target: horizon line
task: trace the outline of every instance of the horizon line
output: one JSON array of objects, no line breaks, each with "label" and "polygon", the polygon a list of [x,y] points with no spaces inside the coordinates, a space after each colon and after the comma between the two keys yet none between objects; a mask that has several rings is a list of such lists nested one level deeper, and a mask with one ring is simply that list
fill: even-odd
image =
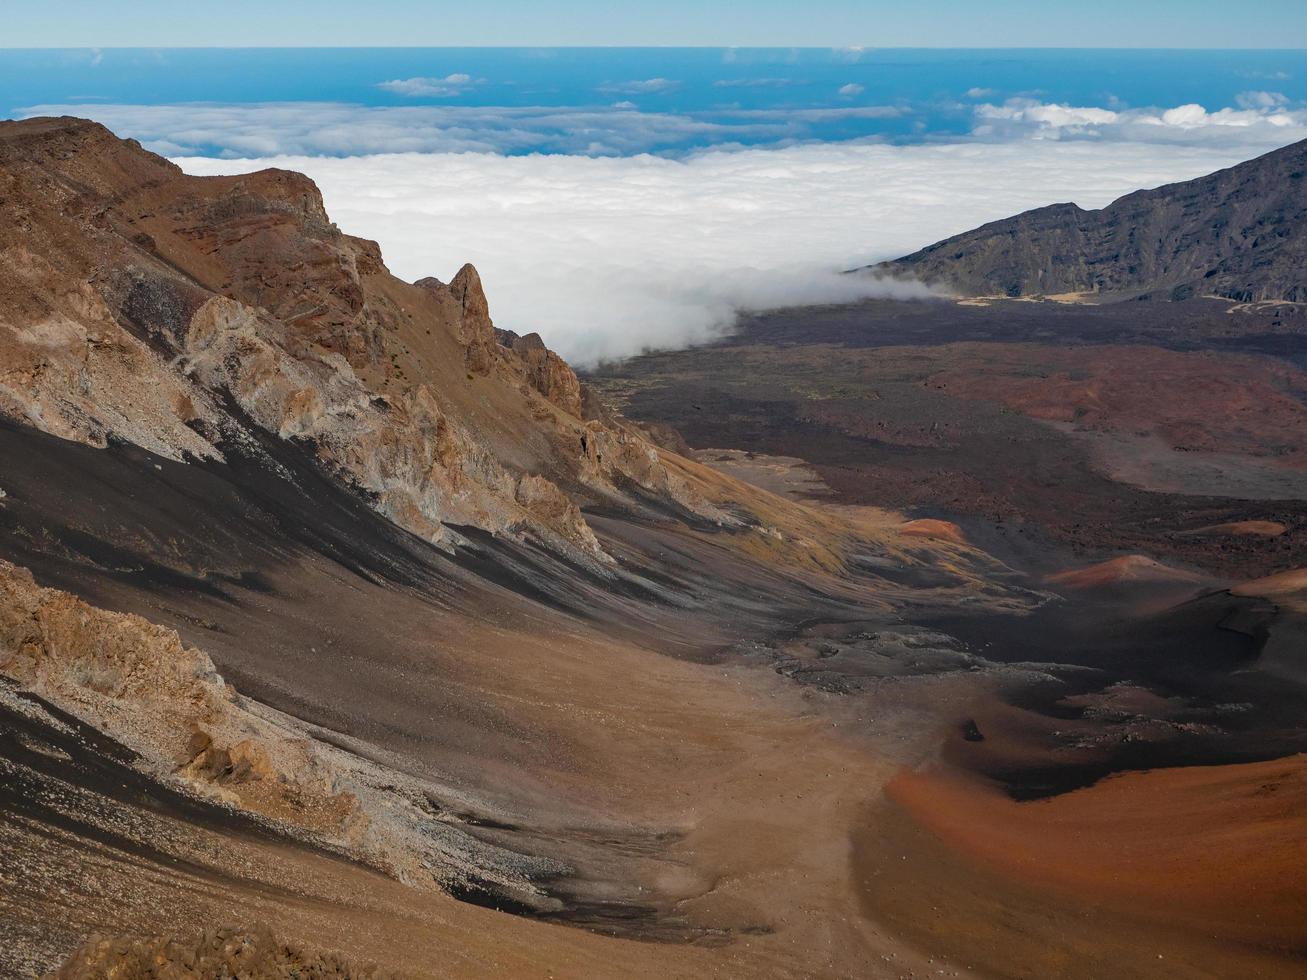
[{"label": "horizon line", "polygon": [[863,53],[882,51],[1095,51],[1170,52],[1264,52],[1307,53],[1307,47],[1217,46],[1067,45],[968,46],[889,44],[749,44],[727,43],[699,44],[593,44],[589,45],[524,43],[516,44],[378,44],[356,45],[326,44],[164,44],[93,44],[0,46],[0,52],[37,51],[233,50],[356,50],[553,50],[573,51],[594,50],[743,50],[766,51],[859,51]]}]

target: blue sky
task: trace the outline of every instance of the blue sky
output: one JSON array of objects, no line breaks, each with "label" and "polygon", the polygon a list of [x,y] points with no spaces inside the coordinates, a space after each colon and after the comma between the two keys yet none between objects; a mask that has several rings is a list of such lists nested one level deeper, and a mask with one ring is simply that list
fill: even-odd
[{"label": "blue sky", "polygon": [[228,0],[217,3],[189,3],[178,0],[46,0],[40,3],[5,3],[3,46],[21,47],[150,46],[561,45],[758,45],[988,47],[1122,47],[1307,48],[1307,3],[1302,0],[1098,0],[805,0],[661,0],[655,3],[621,3],[610,0],[484,0],[476,4],[422,0]]}]

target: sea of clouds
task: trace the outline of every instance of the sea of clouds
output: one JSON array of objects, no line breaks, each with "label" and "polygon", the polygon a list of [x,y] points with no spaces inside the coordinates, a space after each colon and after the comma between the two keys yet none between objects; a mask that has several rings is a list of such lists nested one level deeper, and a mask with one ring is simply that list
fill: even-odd
[{"label": "sea of clouds", "polygon": [[[955,233],[1033,207],[1064,200],[1098,208],[1130,190],[1198,176],[1307,136],[1307,114],[1269,93],[1249,93],[1239,106],[1210,112],[1196,105],[1154,110],[1059,106],[1024,100],[977,104],[972,135],[903,145],[874,142],[818,143],[795,139],[805,120],[768,112],[729,125],[775,128],[775,141],[764,147],[721,146],[667,157],[640,151],[670,129],[727,124],[628,110],[369,109],[349,106],[159,106],[35,107],[29,114],[65,111],[88,113],[199,174],[233,173],[274,166],[304,171],[319,183],[330,213],[343,230],[379,241],[390,269],[407,280],[432,275],[447,279],[467,260],[480,269],[498,326],[538,333],[577,365],[716,339],[731,328],[739,312],[795,304],[846,302],[874,296],[924,294],[923,288],[842,274],[845,270],[898,256]],[[198,145],[223,147],[228,158],[187,155]]]}]

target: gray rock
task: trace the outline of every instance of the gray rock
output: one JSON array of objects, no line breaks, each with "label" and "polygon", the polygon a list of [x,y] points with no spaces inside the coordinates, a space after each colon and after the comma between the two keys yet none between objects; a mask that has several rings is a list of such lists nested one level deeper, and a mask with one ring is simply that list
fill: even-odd
[{"label": "gray rock", "polygon": [[1212,294],[1242,302],[1307,300],[1307,142],[1300,142],[1237,166],[1195,180],[1132,193],[1101,210],[1087,211],[1073,204],[1056,204],[982,226],[876,268],[878,272],[916,279],[966,295],[1022,297],[1094,292],[1105,299],[1138,298],[1177,300]]}]

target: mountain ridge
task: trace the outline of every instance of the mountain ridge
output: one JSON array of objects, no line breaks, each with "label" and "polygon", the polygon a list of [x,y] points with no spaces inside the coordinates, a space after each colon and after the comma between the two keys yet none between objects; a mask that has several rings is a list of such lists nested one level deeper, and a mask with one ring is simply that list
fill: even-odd
[{"label": "mountain ridge", "polygon": [[0,123],[0,179],[6,230],[0,232],[0,264],[7,273],[0,304],[17,329],[0,339],[0,411],[57,435],[101,446],[119,438],[170,458],[220,459],[232,439],[248,444],[247,425],[313,445],[322,462],[372,498],[384,515],[431,541],[449,541],[453,524],[525,535],[600,568],[610,564],[579,511],[582,505],[640,506],[615,480],[660,496],[711,522],[734,522],[662,463],[657,448],[619,420],[585,417],[577,376],[537,338],[499,342],[478,273],[466,264],[448,284],[430,277],[410,285],[388,274],[377,243],[343,234],[329,218],[316,185],[302,174],[273,169],[232,177],[196,177],[93,122],[63,117]]},{"label": "mountain ridge", "polygon": [[1196,179],[1133,192],[1098,210],[1085,210],[1072,203],[1053,204],[993,222],[943,240],[904,257],[872,267],[878,273],[918,280],[962,296],[1032,297],[1076,294],[1081,298],[1103,300],[1139,298],[1180,300],[1206,294],[1240,302],[1302,302],[1307,294],[1307,140]]}]

